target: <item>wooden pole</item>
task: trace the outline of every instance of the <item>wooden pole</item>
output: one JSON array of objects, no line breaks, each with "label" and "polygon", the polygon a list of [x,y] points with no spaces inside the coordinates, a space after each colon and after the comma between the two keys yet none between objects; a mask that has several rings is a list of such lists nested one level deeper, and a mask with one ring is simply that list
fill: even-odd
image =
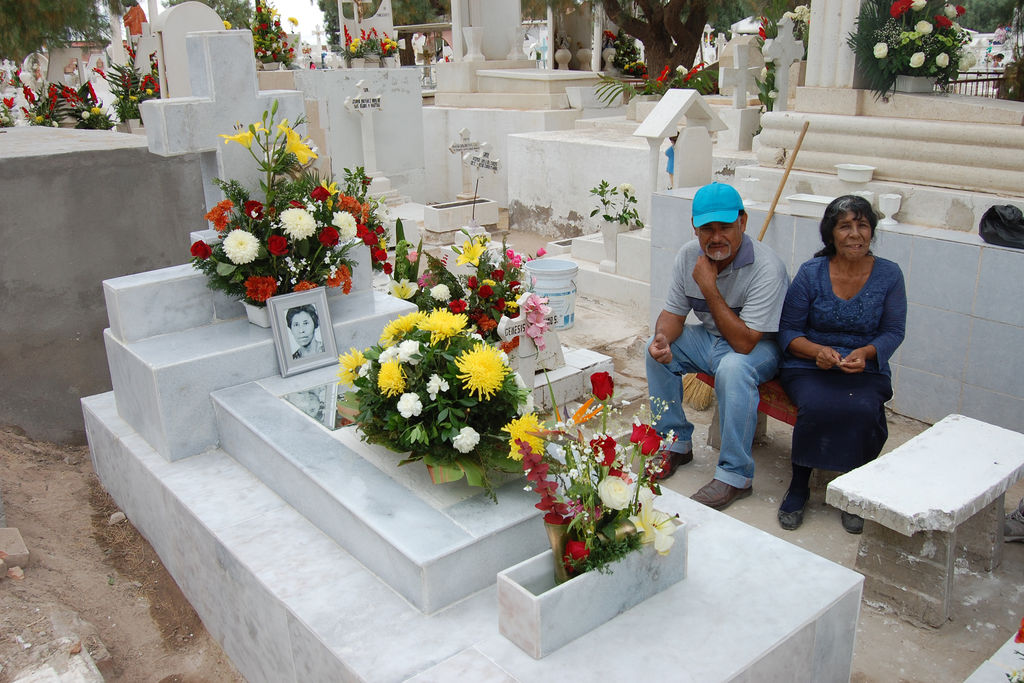
[{"label": "wooden pole", "polygon": [[809,126],[809,121],[804,121],[803,125],[796,143],[786,165],[784,173],[779,184],[762,228],[758,237],[759,242],[763,240],[774,214],[776,207],[797,155]]}]

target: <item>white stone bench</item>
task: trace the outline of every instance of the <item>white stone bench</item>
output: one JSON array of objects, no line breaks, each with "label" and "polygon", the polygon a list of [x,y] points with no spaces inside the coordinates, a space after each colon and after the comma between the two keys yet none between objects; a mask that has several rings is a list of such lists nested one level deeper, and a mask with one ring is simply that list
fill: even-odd
[{"label": "white stone bench", "polygon": [[955,565],[965,563],[972,569],[993,570],[1002,559],[1005,490],[1024,476],[1024,435],[960,415],[950,415],[908,442],[868,464],[834,479],[828,486],[825,502],[866,519],[855,568],[865,576],[865,597],[880,599],[893,606],[903,616],[938,628],[947,620]]}]

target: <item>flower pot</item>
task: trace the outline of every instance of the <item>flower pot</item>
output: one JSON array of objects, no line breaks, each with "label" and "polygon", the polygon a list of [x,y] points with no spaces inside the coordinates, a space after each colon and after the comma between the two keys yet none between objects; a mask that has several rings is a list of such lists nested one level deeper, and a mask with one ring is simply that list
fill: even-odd
[{"label": "flower pot", "polygon": [[601,53],[604,64],[603,65],[603,71],[610,73],[615,70],[613,63],[614,58],[617,50],[613,47],[608,47],[603,49]]},{"label": "flower pot", "polygon": [[264,71],[275,71],[280,70],[281,64],[280,62],[267,62],[260,64],[260,69]]},{"label": "flower pot", "polygon": [[367,53],[364,58],[364,68],[381,68],[381,55],[374,53]]},{"label": "flower pot", "polygon": [[366,59],[362,57],[353,57],[350,61],[351,68],[355,69],[360,68],[365,68]]},{"label": "flower pot", "polygon": [[128,132],[138,135],[146,135],[145,129],[143,123],[141,119],[130,119],[126,122],[127,124]]},{"label": "flower pot", "polygon": [[617,255],[617,236],[620,234],[629,230],[629,226],[610,221],[603,221],[601,231],[605,254],[605,258],[599,263],[599,269],[603,272],[614,273],[616,269]]},{"label": "flower pot", "polygon": [[554,52],[554,59],[557,65],[557,70],[569,70],[569,63],[572,57],[571,51],[565,48],[560,48]]},{"label": "flower pot", "polygon": [[674,534],[675,542],[668,556],[659,555],[650,542],[607,567],[611,573],[587,572],[557,585],[554,576],[555,557],[551,551],[546,551],[499,573],[497,583],[499,632],[537,660],[685,578],[687,565],[686,526],[677,521],[681,527]]},{"label": "flower pot", "polygon": [[462,28],[465,41],[466,51],[463,61],[469,62],[476,61],[485,61],[486,58],[482,52],[481,47],[483,36],[483,27],[467,26]]},{"label": "flower pot", "polygon": [[897,75],[895,83],[895,91],[903,93],[934,93],[935,78],[926,76],[917,76]]},{"label": "flower pot", "polygon": [[592,49],[583,47],[576,51],[576,55],[579,70],[587,71],[591,71]]},{"label": "flower pot", "polygon": [[249,322],[260,327],[269,328],[270,324],[269,309],[265,306],[258,306],[242,301]]}]

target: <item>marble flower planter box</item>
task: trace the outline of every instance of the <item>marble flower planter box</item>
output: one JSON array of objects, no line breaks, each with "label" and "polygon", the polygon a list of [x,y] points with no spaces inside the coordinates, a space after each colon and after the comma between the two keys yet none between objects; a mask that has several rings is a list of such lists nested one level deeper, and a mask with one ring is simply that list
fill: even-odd
[{"label": "marble flower planter box", "polygon": [[540,659],[685,578],[687,565],[687,525],[681,524],[674,534],[675,542],[668,556],[659,556],[650,543],[613,564],[611,573],[587,572],[557,586],[554,579],[554,554],[548,550],[499,573],[497,579],[499,633],[536,659]]}]

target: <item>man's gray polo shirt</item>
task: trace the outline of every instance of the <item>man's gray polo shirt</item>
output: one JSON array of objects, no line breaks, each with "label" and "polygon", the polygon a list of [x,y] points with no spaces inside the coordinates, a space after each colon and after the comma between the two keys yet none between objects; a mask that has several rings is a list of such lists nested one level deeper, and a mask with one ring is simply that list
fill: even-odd
[{"label": "man's gray polo shirt", "polygon": [[[784,264],[770,248],[744,235],[736,258],[717,276],[717,287],[727,304],[750,329],[764,333],[764,338],[773,338],[779,327],[779,321],[789,282]],[[682,246],[675,259],[672,279],[664,310],[684,317],[692,310],[709,332],[721,337],[702,293],[691,275],[701,253],[699,242],[695,239]]]}]

